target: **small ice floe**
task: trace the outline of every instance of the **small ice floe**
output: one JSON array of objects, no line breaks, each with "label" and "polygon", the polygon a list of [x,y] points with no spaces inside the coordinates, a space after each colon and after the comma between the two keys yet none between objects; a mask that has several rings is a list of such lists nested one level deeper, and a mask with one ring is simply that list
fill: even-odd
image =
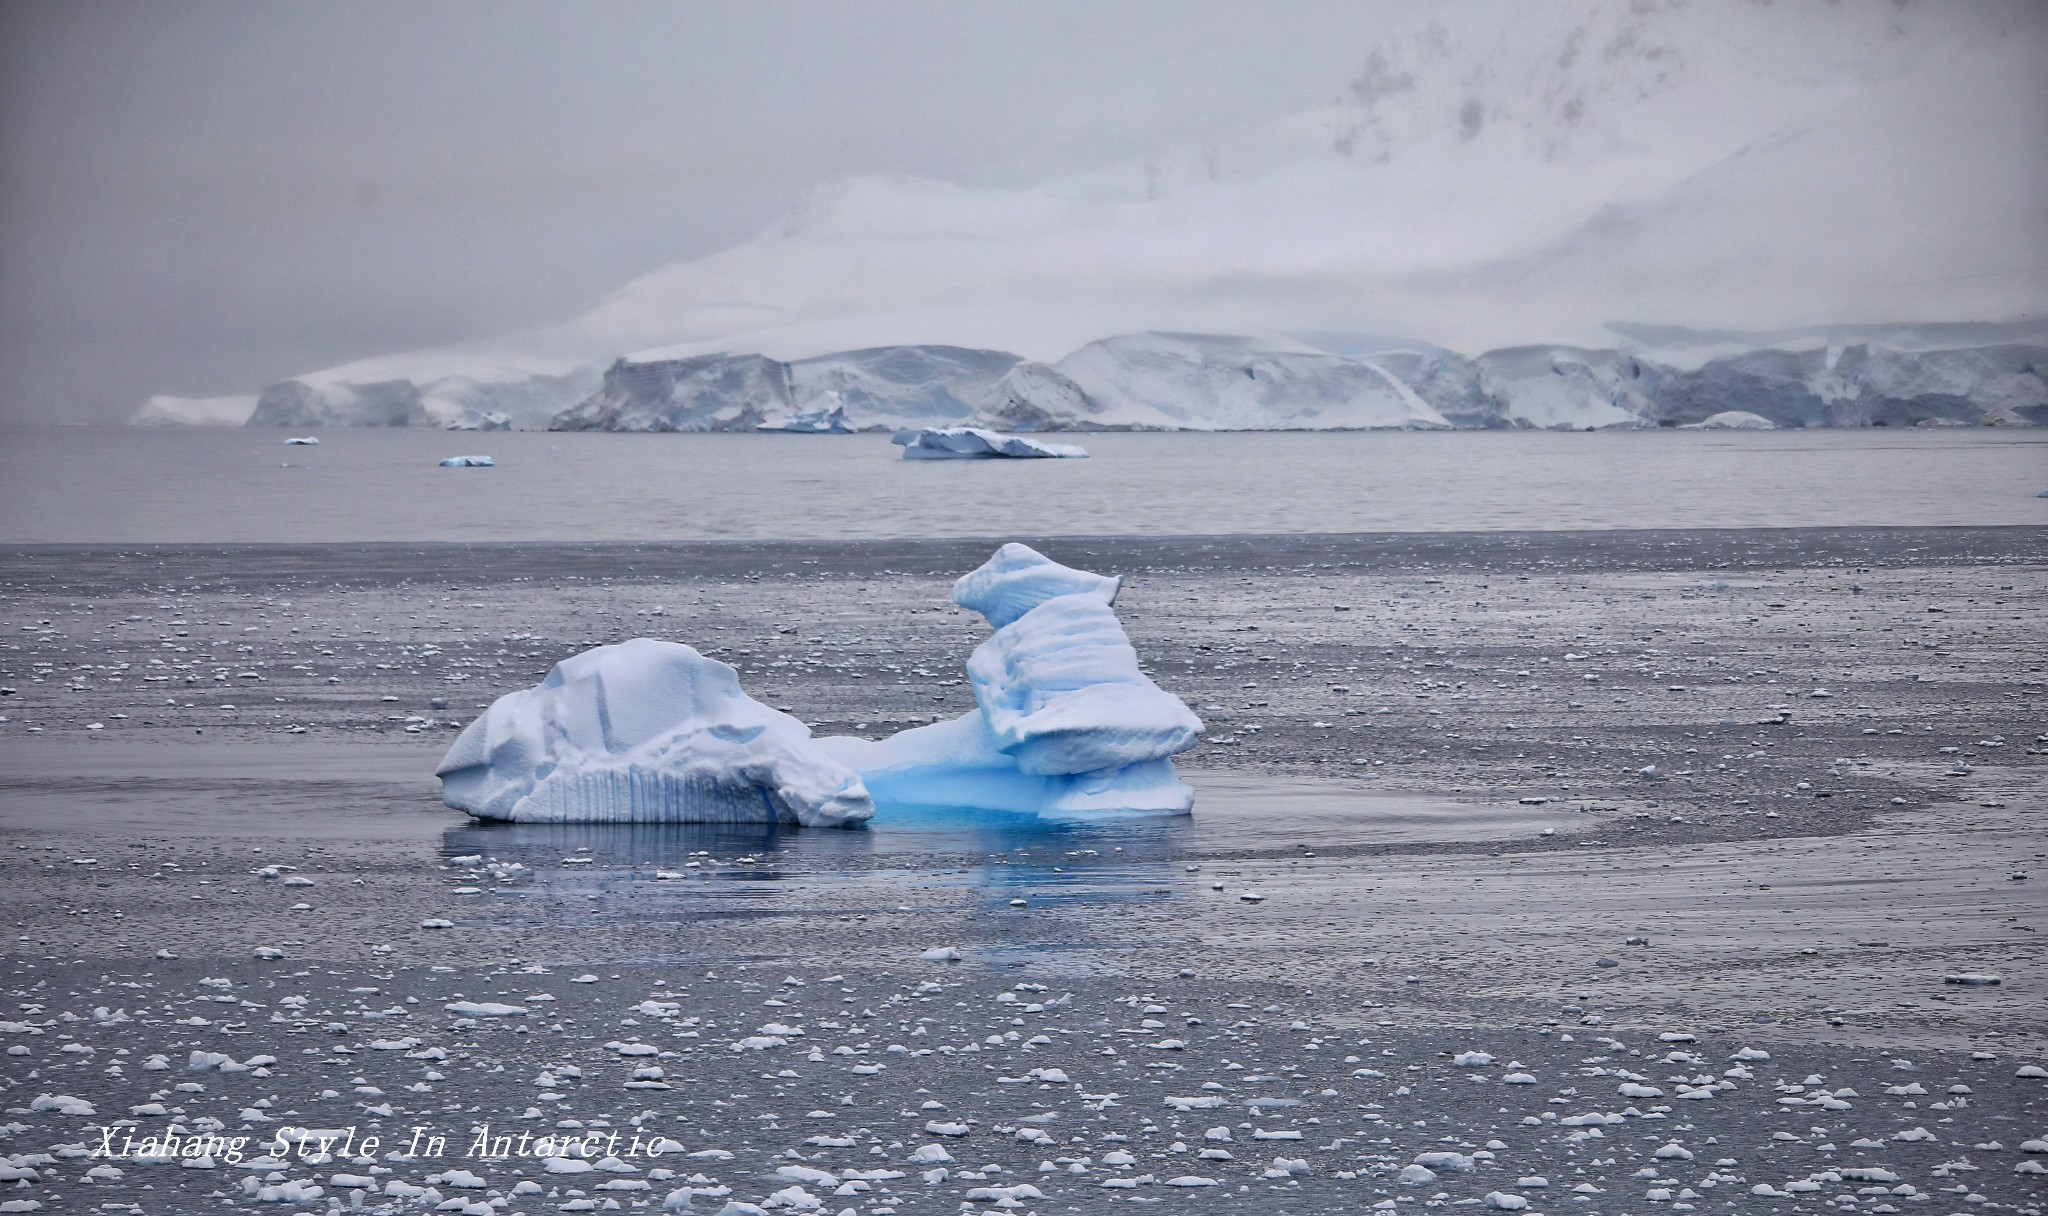
[{"label": "small ice floe", "polygon": [[495,467],[495,463],[492,457],[488,455],[462,455],[443,459],[438,462],[440,467],[449,468],[488,468]]},{"label": "small ice floe", "polygon": [[526,1007],[492,1002],[457,1001],[444,1005],[445,1011],[464,1017],[490,1017],[488,1018],[523,1016],[529,1012]]},{"label": "small ice floe", "polygon": [[1016,458],[1027,459],[1062,458],[1087,458],[1086,450],[1075,445],[1057,444],[970,427],[922,428],[897,433],[892,439],[893,443],[904,448],[904,458],[914,460]]},{"label": "small ice floe", "polygon": [[58,1095],[42,1094],[35,1098],[30,1105],[30,1112],[47,1112],[70,1116],[90,1116],[96,1114],[96,1109],[92,1103],[69,1095]]},{"label": "small ice floe", "polygon": [[1998,986],[2002,984],[2002,976],[1995,974],[1968,973],[1945,974],[1943,982],[1946,984],[1975,987]]},{"label": "small ice floe", "polygon": [[1491,1066],[1494,1062],[1494,1058],[1491,1054],[1481,1051],[1468,1051],[1456,1054],[1453,1059],[1453,1066],[1460,1068],[1477,1068]]},{"label": "small ice floe", "polygon": [[317,436],[306,436],[304,437],[288,437],[281,441],[283,446],[318,446],[321,441]]},{"label": "small ice floe", "polygon": [[929,948],[920,953],[918,957],[920,961],[953,963],[962,961],[963,957],[961,951],[954,947],[947,946]]}]

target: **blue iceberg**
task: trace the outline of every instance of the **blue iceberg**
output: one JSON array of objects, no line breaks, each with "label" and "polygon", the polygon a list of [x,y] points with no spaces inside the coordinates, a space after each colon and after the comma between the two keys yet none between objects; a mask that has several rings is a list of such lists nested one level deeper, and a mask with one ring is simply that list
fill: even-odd
[{"label": "blue iceberg", "polygon": [[1186,814],[1194,795],[1169,758],[1195,745],[1203,726],[1187,706],[1146,677],[1112,608],[1121,580],[1066,567],[1013,542],[955,585],[954,602],[981,613],[996,631],[973,652],[967,667],[978,708],[955,720],[904,731],[887,739],[813,738],[805,724],[745,697],[733,669],[680,644],[641,639],[587,651],[557,665],[540,687],[503,696],[459,736],[439,768],[445,802],[481,818],[589,822],[772,822],[803,826],[857,826],[893,806],[1028,814],[1056,818],[1138,813]]}]

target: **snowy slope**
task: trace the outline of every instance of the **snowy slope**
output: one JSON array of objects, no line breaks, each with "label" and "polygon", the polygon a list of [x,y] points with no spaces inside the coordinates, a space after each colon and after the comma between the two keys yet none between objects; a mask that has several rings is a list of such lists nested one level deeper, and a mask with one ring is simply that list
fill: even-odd
[{"label": "snowy slope", "polygon": [[[1683,4],[1670,0],[1580,0],[1540,5],[1473,2],[1446,4],[1404,35],[1360,50],[1360,70],[1330,105],[1208,143],[1025,189],[980,189],[893,177],[861,177],[820,188],[805,205],[741,246],[643,275],[568,324],[491,341],[372,359],[298,378],[260,418],[439,416],[375,385],[412,384],[426,403],[449,377],[464,377],[466,407],[495,410],[498,391],[564,408],[581,400],[558,377],[592,378],[622,356],[641,366],[705,355],[761,355],[793,365],[836,352],[914,347],[999,352],[1096,376],[1104,424],[1232,426],[1273,410],[1309,426],[1334,407],[1323,399],[1251,402],[1212,384],[1202,404],[1149,397],[1113,352],[1076,353],[1115,334],[1398,334],[1398,350],[1325,349],[1374,362],[1455,425],[1597,425],[1606,386],[1558,393],[1498,364],[1526,414],[1502,416],[1473,365],[1429,353],[1554,344],[1602,348],[1613,320],[1772,330],[1869,316],[1961,320],[2037,315],[2048,300],[2048,158],[2039,155],[2039,117],[2048,107],[2048,8],[2028,1]],[[845,377],[883,415],[938,421],[958,404],[994,410],[930,379],[924,392],[888,369],[820,368]],[[1010,405],[1046,426],[1090,412],[1063,384],[1045,380]],[[1391,417],[1383,403],[1345,406],[1360,418]],[[757,413],[806,404],[755,402]]]},{"label": "snowy slope", "polygon": [[248,422],[256,407],[257,399],[254,395],[207,398],[185,398],[159,395],[149,398],[130,420],[131,425],[148,426],[240,426]]}]

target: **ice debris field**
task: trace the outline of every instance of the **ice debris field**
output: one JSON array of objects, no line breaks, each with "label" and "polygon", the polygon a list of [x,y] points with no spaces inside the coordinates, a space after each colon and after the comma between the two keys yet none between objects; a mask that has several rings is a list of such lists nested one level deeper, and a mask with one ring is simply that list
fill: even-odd
[{"label": "ice debris field", "polygon": [[111,966],[62,978],[17,962],[5,978],[19,1002],[1,1026],[11,1077],[0,1148],[2,1211],[462,1213],[642,1211],[709,1215],[1084,1212],[1131,1204],[1263,1213],[1399,1211],[1460,1205],[1486,1211],[2039,1212],[2048,1152],[2040,1107],[2048,1069],[1997,1050],[1942,1056],[1836,1051],[1789,1065],[1741,1036],[1685,1024],[1623,1030],[1569,1002],[1536,1030],[1397,1030],[1305,1012],[1287,1000],[1187,987],[1172,993],[1116,981],[1050,984],[979,975],[934,959],[862,975],[720,965],[675,973],[508,962],[487,968],[282,962],[274,953],[254,960]]},{"label": "ice debris field", "polygon": [[593,648],[557,664],[539,686],[500,697],[458,736],[438,768],[446,804],[481,818],[529,822],[765,822],[807,827],[857,827],[891,805],[1059,817],[1191,811],[1194,794],[1177,776],[1169,757],[1195,746],[1204,727],[1193,711],[1146,676],[1112,608],[1121,580],[1065,567],[1023,544],[1009,543],[954,585],[953,601],[982,615],[996,631],[973,652],[966,667],[978,708],[953,720],[910,729],[879,741],[855,737],[813,738],[806,725],[745,695],[733,668],[682,644],[643,638]]}]

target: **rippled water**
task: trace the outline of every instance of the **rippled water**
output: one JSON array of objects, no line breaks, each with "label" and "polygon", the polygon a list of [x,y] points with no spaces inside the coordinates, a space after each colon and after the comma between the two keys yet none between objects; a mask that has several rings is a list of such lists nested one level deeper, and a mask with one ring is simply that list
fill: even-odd
[{"label": "rippled water", "polygon": [[[19,428],[0,431],[0,542],[293,542],[411,540],[661,540],[1033,535],[1115,535],[2048,523],[2048,435],[2018,431],[1613,432],[1114,434],[1074,436],[1094,454],[1086,461],[904,462],[885,436],[482,434],[372,429],[325,431],[320,447],[282,447],[280,431]],[[475,451],[495,457],[495,469],[439,469],[438,458]]]}]

